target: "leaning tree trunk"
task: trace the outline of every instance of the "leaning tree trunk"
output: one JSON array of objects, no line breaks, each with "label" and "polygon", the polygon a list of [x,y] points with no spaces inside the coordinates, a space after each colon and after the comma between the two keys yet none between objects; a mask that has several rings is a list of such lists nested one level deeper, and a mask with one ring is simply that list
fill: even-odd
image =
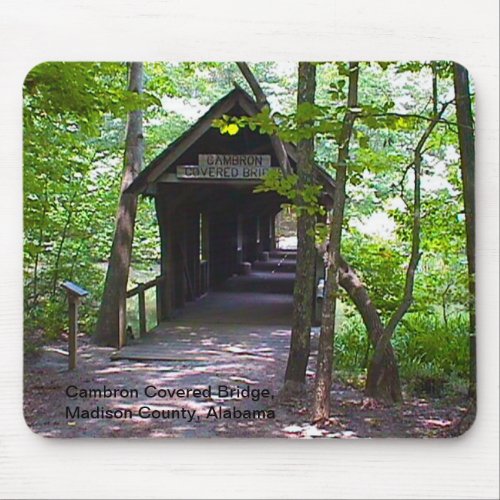
[{"label": "leaning tree trunk", "polygon": [[[114,347],[121,347],[125,342],[125,311],[126,291],[128,279],[137,206],[137,195],[124,192],[140,172],[142,166],[144,146],[142,124],[142,110],[129,112],[125,149],[124,167],[119,204],[116,217],[115,230],[100,309],[95,334],[95,341],[100,345]],[[131,63],[128,89],[133,92],[143,93],[143,86],[144,72],[142,63]]]},{"label": "leaning tree trunk", "polygon": [[339,286],[339,269],[341,250],[342,230],[346,198],[347,164],[349,156],[349,145],[356,115],[353,109],[357,107],[358,99],[358,83],[359,67],[358,63],[349,63],[349,84],[347,108],[339,141],[339,149],[335,183],[335,192],[330,230],[329,245],[321,329],[319,341],[315,383],[313,409],[313,422],[324,423],[329,419],[330,411],[330,393],[332,380],[333,350],[337,298]]},{"label": "leaning tree trunk", "polygon": [[[366,289],[363,283],[356,273],[342,257],[341,258],[339,269],[339,284],[345,289],[361,316],[367,331],[371,345],[375,349],[384,331],[384,326],[379,314]],[[377,378],[372,377],[370,380],[370,385],[366,387],[367,394],[376,394],[382,400],[387,402],[396,403],[402,401],[402,393],[399,372],[394,352],[389,342],[385,350],[380,364]]]},{"label": "leaning tree trunk", "polygon": [[[315,249],[315,217],[303,209],[305,202],[302,198],[301,194],[306,187],[313,184],[314,144],[314,137],[301,140],[297,147],[297,198],[296,202],[297,210],[297,260],[296,279],[294,289],[294,302],[291,341],[285,377],[284,394],[288,395],[302,392],[305,387],[306,370],[310,352],[310,337],[312,318],[314,283]],[[298,106],[305,103],[314,103],[316,81],[316,67],[312,63],[300,62],[298,72]]]},{"label": "leaning tree trunk", "polygon": [[475,161],[474,126],[472,111],[468,71],[462,66],[454,63],[454,81],[458,127],[459,144],[461,160],[461,169],[465,214],[467,256],[468,266],[469,305],[470,363],[470,383],[469,392],[471,396],[475,396],[476,380],[476,346],[475,323],[475,183],[474,179]]}]

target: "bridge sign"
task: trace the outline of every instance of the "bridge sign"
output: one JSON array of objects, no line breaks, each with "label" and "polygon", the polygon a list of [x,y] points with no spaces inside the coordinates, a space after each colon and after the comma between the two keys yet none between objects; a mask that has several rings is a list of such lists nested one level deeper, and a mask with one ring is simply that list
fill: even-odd
[{"label": "bridge sign", "polygon": [[200,154],[198,157],[198,165],[185,165],[177,167],[177,178],[186,179],[214,179],[237,180],[258,180],[264,177],[271,167],[271,155],[249,155],[227,154]]}]

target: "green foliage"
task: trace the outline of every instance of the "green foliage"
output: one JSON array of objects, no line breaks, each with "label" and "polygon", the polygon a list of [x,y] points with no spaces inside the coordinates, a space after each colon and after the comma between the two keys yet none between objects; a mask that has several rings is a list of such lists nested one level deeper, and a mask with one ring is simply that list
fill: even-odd
[{"label": "green foliage", "polygon": [[125,116],[127,112],[162,104],[155,95],[145,92],[141,95],[127,90],[126,77],[126,65],[117,63],[81,63],[47,62],[34,67],[25,78],[24,85],[25,109],[29,109],[29,113],[25,113],[25,127],[35,126],[38,120],[51,121],[72,130],[77,128],[86,133],[96,133],[100,122],[107,112],[115,116]]},{"label": "green foliage", "polygon": [[367,338],[366,330],[360,316],[351,310],[344,318],[335,336],[335,340],[334,349],[335,369],[347,373],[354,375],[365,371],[367,367],[369,353],[371,348]]},{"label": "green foliage", "polygon": [[317,247],[320,247],[326,244],[329,239],[329,237],[330,229],[328,224],[320,222],[315,223],[315,243]]},{"label": "green foliage", "polygon": [[221,119],[214,120],[213,126],[217,128],[224,134],[235,135],[239,129],[246,127],[253,131],[257,131],[261,134],[276,135],[285,142],[296,143],[305,139],[310,139],[318,135],[332,138],[338,136],[341,126],[338,118],[345,108],[338,108],[330,111],[329,108],[309,103],[300,103],[292,113],[274,112],[267,106],[259,113],[251,116],[230,116],[224,115]]},{"label": "green foliage", "polygon": [[[465,391],[467,386],[469,355],[469,342],[467,317],[463,314],[456,314],[445,323],[439,314],[408,314],[397,329],[393,342],[400,369],[400,375],[409,393],[420,395],[440,396],[447,392]],[[350,312],[344,319],[335,338],[335,369],[343,373],[343,377],[352,377],[365,374],[371,348],[368,343],[364,326],[358,313]]]},{"label": "green foliage", "polygon": [[256,193],[273,191],[287,198],[292,204],[296,198],[297,192],[296,188],[298,177],[294,173],[285,177],[280,169],[273,169],[268,171],[261,184],[258,185],[254,190]]},{"label": "green foliage", "polygon": [[395,338],[394,343],[400,364],[401,375],[408,383],[410,391],[430,393],[432,395],[441,395],[448,384],[458,380],[466,381],[468,377],[469,359],[469,346],[468,323],[465,314],[452,316],[446,323],[438,315],[414,314],[405,319]]},{"label": "green foliage", "polygon": [[308,185],[298,191],[297,184],[298,179],[297,175],[293,174],[285,176],[280,169],[270,169],[267,173],[263,180],[253,191],[257,193],[273,191],[290,200],[290,207],[299,215],[301,211],[305,211],[311,215],[323,215],[325,212],[324,207],[319,204],[319,199],[322,189],[320,185]]},{"label": "green foliage", "polygon": [[[58,284],[65,279],[77,282],[92,293],[81,309],[81,327],[87,331],[91,330],[102,289],[105,267],[99,263],[107,259],[112,238],[115,213],[120,189],[126,112],[141,108],[154,109],[160,102],[155,96],[146,93],[142,96],[127,91],[127,69],[125,65],[112,63],[44,63],[33,68],[24,81],[24,259],[26,330],[31,333],[40,328],[49,338],[59,335],[67,326],[67,304]],[[144,231],[139,217],[138,232],[140,236]]]},{"label": "green foliage", "polygon": [[[214,101],[232,89],[234,81],[250,92],[235,63],[204,63],[146,63],[146,93],[141,97],[127,91],[127,65],[118,63],[44,63],[32,69],[24,82],[24,263],[26,330],[38,341],[41,334],[53,339],[66,329],[66,301],[59,289],[60,280],[71,279],[92,292],[81,309],[82,330],[91,332],[100,299],[120,189],[127,111],[143,108],[146,144],[145,161],[150,161],[194,122],[196,113],[182,113],[183,108],[202,114]],[[415,145],[427,125],[431,111],[432,71],[438,76],[437,87],[440,101],[448,100],[454,91],[449,62],[406,63],[361,63],[359,102],[348,164],[347,202],[342,252],[361,276],[384,321],[390,317],[401,298],[409,252],[413,188],[410,164]],[[409,390],[435,392],[462,385],[468,370],[468,338],[464,314],[468,301],[463,210],[454,109],[450,105],[444,117],[427,142],[422,165],[422,258],[417,271],[413,305],[394,335],[394,343],[403,376]],[[259,63],[252,66],[272,105],[253,117],[224,117],[213,124],[224,134],[235,137],[244,127],[294,143],[315,136],[316,163],[334,178],[339,136],[345,114],[349,65],[345,63],[318,63],[316,103],[296,106],[296,68],[285,69],[274,63]],[[335,341],[337,369],[355,375],[365,372],[369,351],[365,327],[343,293],[345,316]],[[140,199],[134,242],[132,284],[156,275],[160,246],[152,200]],[[286,199],[291,210],[325,215],[319,204],[320,186],[311,184],[298,192],[296,175],[284,177],[280,169],[272,169],[255,192],[275,191]],[[319,222],[314,230],[317,244],[324,244],[328,238],[328,226]],[[380,231],[381,221],[389,227]]]},{"label": "green foliage", "polygon": [[404,248],[382,238],[368,238],[355,229],[351,229],[344,241],[344,253],[349,256],[350,264],[356,269],[369,291],[379,311],[384,319],[388,318],[398,306],[401,297],[404,281],[405,266],[406,262]]}]

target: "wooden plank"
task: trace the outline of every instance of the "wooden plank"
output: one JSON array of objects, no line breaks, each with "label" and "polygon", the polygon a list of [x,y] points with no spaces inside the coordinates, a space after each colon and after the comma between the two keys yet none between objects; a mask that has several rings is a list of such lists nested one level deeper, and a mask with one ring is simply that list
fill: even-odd
[{"label": "wooden plank", "polygon": [[186,285],[185,280],[185,274],[183,262],[183,258],[181,249],[185,238],[185,213],[171,213],[171,227],[170,238],[166,237],[172,242],[172,261],[171,266],[173,278],[173,300],[174,308],[183,308],[185,304],[185,289]]},{"label": "wooden plank", "polygon": [[208,180],[215,182],[222,180],[249,181],[260,181],[268,174],[271,169],[276,167],[244,167],[240,166],[234,167],[219,167],[213,166],[207,167],[203,167],[196,165],[178,165],[176,175],[178,179],[184,179],[189,181]]},{"label": "wooden plank", "polygon": [[200,218],[202,217],[200,213],[196,212],[193,217],[191,230],[192,232],[192,249],[191,253],[190,258],[192,273],[192,277],[194,293],[195,297],[200,297],[200,252],[201,247],[200,232]]},{"label": "wooden plank", "polygon": [[197,361],[197,362],[210,361],[219,354],[208,354],[204,356],[197,355],[197,356],[182,355],[174,356],[166,354],[162,354],[161,352],[140,352],[142,351],[132,352],[119,351],[109,356],[112,361],[124,360],[137,361],[161,361],[174,362]]},{"label": "wooden plank", "polygon": [[179,250],[181,258],[183,270],[187,288],[188,294],[188,300],[193,300],[194,298],[193,286],[192,286],[189,268],[185,252],[185,247],[178,241],[179,246]]},{"label": "wooden plank", "polygon": [[155,202],[156,214],[158,222],[160,237],[161,261],[161,273],[164,279],[164,280],[160,287],[161,302],[162,306],[161,309],[162,321],[170,318],[172,309],[171,304],[171,269],[169,266],[169,243],[170,239],[169,234],[169,225],[167,213],[166,200],[162,189],[156,197],[155,195]]}]

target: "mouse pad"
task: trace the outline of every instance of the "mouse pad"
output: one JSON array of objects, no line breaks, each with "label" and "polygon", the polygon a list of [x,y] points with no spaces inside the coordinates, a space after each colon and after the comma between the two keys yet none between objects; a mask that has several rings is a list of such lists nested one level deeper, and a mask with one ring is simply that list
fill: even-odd
[{"label": "mouse pad", "polygon": [[381,437],[440,438],[461,436],[474,422],[476,393],[474,253],[474,86],[466,68],[451,61],[339,62],[48,62],[37,65],[26,76],[23,88],[24,174],[24,417],[31,431],[46,437],[181,438],[255,437],[355,439]]}]

